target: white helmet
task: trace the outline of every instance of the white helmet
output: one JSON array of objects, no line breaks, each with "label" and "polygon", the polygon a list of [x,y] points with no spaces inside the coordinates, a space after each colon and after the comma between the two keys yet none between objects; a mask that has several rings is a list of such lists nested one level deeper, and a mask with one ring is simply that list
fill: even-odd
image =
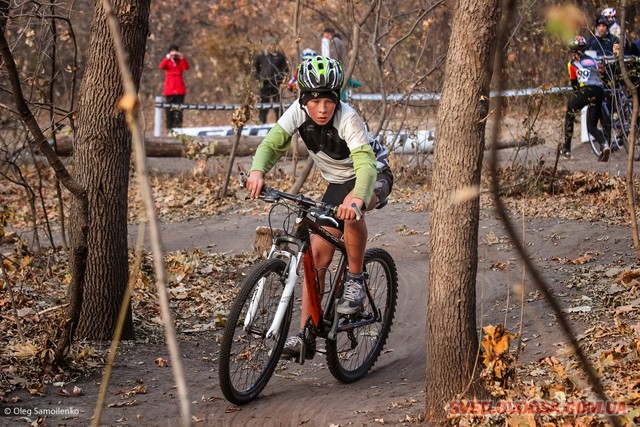
[{"label": "white helmet", "polygon": [[609,7],[602,9],[601,15],[605,17],[610,23],[615,22],[617,13],[615,9],[610,7]]},{"label": "white helmet", "polygon": [[317,54],[313,49],[307,48],[300,53],[300,58],[304,60],[305,59],[307,59],[316,56]]}]

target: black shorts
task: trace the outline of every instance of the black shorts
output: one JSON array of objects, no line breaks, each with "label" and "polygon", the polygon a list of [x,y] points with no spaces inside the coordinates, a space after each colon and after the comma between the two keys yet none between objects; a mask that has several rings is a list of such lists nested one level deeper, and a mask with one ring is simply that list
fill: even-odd
[{"label": "black shorts", "polygon": [[[393,175],[390,168],[385,168],[378,172],[374,189],[374,193],[378,199],[375,209],[379,209],[383,207],[387,204],[389,195],[393,186]],[[323,196],[322,201],[331,205],[336,206],[340,205],[348,194],[352,191],[355,186],[355,178],[344,183],[330,183],[327,188]],[[335,228],[335,224],[327,220],[318,220],[317,223],[323,226]],[[338,229],[344,231],[344,221],[336,219],[338,222]]]}]

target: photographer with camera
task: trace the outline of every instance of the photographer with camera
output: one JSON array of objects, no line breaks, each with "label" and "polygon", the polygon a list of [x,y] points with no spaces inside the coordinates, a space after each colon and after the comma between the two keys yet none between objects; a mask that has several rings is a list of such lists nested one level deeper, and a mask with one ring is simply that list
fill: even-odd
[{"label": "photographer with camera", "polygon": [[[172,44],[169,48],[165,58],[163,58],[159,66],[165,72],[164,91],[165,102],[169,103],[178,104],[184,103],[186,88],[182,73],[190,68],[187,61],[179,50],[178,45]],[[174,128],[178,128],[182,127],[182,111],[178,108],[166,108],[166,128],[170,131]]]}]

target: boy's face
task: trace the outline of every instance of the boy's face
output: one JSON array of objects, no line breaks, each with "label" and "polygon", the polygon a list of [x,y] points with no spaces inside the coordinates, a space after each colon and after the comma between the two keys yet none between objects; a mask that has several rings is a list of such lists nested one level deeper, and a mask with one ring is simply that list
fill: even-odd
[{"label": "boy's face", "polygon": [[330,121],[334,114],[336,107],[336,103],[330,99],[326,98],[317,98],[308,101],[306,105],[309,115],[314,122],[320,126],[325,125]]}]

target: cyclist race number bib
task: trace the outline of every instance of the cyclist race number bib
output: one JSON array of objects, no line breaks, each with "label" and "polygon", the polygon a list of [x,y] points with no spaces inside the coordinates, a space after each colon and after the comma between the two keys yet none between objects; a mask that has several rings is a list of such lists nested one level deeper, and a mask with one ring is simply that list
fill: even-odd
[{"label": "cyclist race number bib", "polygon": [[589,79],[591,73],[590,70],[586,69],[578,69],[577,72],[577,79],[579,83],[585,83],[590,80]]}]

